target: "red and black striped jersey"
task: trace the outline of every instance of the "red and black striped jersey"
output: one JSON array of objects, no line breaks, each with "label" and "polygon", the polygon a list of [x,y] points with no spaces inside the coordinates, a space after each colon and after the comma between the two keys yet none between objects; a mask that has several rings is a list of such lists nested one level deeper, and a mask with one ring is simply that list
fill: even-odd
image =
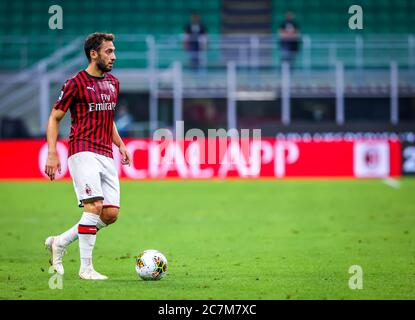
[{"label": "red and black striped jersey", "polygon": [[58,101],[55,103],[54,108],[65,112],[69,109],[71,113],[71,130],[69,138],[69,156],[84,151],[88,151],[103,155],[112,158],[112,138],[114,115],[119,93],[119,82],[117,78],[106,72],[102,78],[91,76],[84,70],[78,73],[77,75],[66,81],[62,88]]}]

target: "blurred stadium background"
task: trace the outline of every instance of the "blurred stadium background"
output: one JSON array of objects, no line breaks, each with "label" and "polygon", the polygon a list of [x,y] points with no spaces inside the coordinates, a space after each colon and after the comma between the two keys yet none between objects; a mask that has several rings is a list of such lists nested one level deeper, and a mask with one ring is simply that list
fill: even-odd
[{"label": "blurred stadium background", "polygon": [[[232,128],[262,129],[262,137],[337,137],[343,136],[399,139],[403,144],[403,161],[409,160],[403,171],[415,172],[414,130],[415,126],[415,66],[414,1],[404,0],[358,1],[363,9],[363,30],[350,30],[349,25],[351,2],[346,0],[333,1],[327,0],[293,1],[271,0],[256,1],[238,0],[116,1],[19,1],[1,1],[0,58],[2,62],[0,72],[0,135],[1,139],[36,137],[44,138],[48,115],[64,81],[86,65],[82,44],[86,35],[96,31],[112,32],[116,35],[117,61],[113,72],[122,83],[117,125],[124,137],[138,138],[149,137],[159,128],[174,128],[176,121],[184,120],[185,129]],[[287,11],[293,12],[300,31],[299,48],[290,67],[281,60],[282,49],[278,31]],[[190,22],[191,12],[199,12],[202,23],[207,30],[207,35],[196,40],[208,44],[196,53],[199,59],[196,68],[184,47],[185,27]],[[63,11],[63,29],[49,29],[49,21],[55,12],[48,9],[53,5],[60,5]],[[65,117],[61,131],[62,137],[66,137],[70,129],[70,117]]]},{"label": "blurred stadium background", "polygon": [[[17,1],[0,1],[0,60],[0,96],[1,138],[26,136],[43,137],[49,111],[56,98],[63,81],[86,64],[81,44],[87,34],[97,31],[113,32],[116,36],[117,61],[114,73],[122,83],[121,101],[133,118],[125,127],[124,134],[133,137],[149,137],[156,128],[173,125],[174,121],[183,119],[188,127],[210,128],[235,126],[239,128],[261,128],[263,135],[270,136],[283,132],[406,132],[413,131],[415,120],[415,53],[414,16],[415,2],[408,0],[367,0],[358,2],[363,8],[364,30],[351,30],[348,25],[350,1],[311,0],[284,1],[280,0],[248,1],[244,0],[110,1]],[[293,12],[301,32],[300,49],[294,63],[294,68],[285,73],[280,58],[278,28],[288,10]],[[207,28],[207,49],[200,52],[201,62],[197,73],[189,64],[188,54],[183,48],[184,26],[189,23],[191,11],[198,11],[202,22]],[[63,8],[63,29],[49,30],[49,7],[56,4]],[[66,119],[63,135],[69,132],[69,119]]]},{"label": "blurred stadium background", "polygon": [[[52,1],[48,0],[0,1],[0,188],[1,202],[10,214],[2,216],[0,290],[4,299],[85,299],[89,298],[176,299],[305,299],[414,298],[413,179],[388,179],[415,173],[415,0],[255,0],[117,0]],[[47,285],[46,259],[38,249],[48,234],[69,228],[78,216],[72,185],[68,179],[50,185],[30,179],[45,179],[43,172],[46,155],[45,132],[47,119],[64,81],[87,65],[82,42],[88,34],[97,31],[114,33],[117,59],[112,73],[120,79],[121,89],[117,114],[117,126],[131,151],[136,153],[134,166],[119,168],[121,176],[135,180],[170,176],[186,178],[228,177],[309,177],[386,178],[382,180],[276,181],[169,181],[141,183],[122,181],[122,213],[118,223],[100,235],[96,263],[114,279],[102,284],[80,283],[77,278],[78,256],[75,244],[65,259],[65,290],[50,290]],[[175,123],[182,120],[186,129],[261,129],[263,140],[259,171],[241,163],[235,168],[213,166],[164,167],[150,150],[153,133],[159,128],[175,128]],[[134,256],[139,249],[156,248],[166,254],[171,265],[171,275],[154,286],[137,282],[132,266]],[[293,12],[300,31],[299,49],[292,64],[283,61],[279,29],[287,11]],[[207,47],[197,52],[197,63],[183,46],[187,38],[184,31],[193,11],[198,12],[208,34],[199,40]],[[365,290],[352,292],[347,285],[349,266],[362,264],[365,274]],[[363,7],[363,30],[349,29],[349,7],[355,4]],[[49,7],[62,6],[63,29],[49,29]],[[67,138],[70,128],[70,117],[65,116],[61,128],[60,137]],[[64,160],[66,151],[63,138],[57,149]],[[62,176],[69,177],[65,160]],[[20,261],[31,261],[31,268]],[[16,178],[30,181],[7,181]]]}]

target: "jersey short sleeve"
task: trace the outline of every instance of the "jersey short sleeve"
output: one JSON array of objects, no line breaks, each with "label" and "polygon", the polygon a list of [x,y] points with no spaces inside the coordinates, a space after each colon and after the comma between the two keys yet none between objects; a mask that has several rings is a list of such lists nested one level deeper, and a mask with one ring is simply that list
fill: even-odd
[{"label": "jersey short sleeve", "polygon": [[78,88],[74,79],[68,79],[62,87],[60,94],[60,95],[54,106],[54,109],[61,110],[65,112],[67,111],[76,96],[78,92]]}]

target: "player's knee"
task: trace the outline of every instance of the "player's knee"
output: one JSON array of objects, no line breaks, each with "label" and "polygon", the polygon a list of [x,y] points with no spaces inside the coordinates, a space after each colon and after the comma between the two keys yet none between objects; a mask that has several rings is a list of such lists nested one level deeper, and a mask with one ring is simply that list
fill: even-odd
[{"label": "player's knee", "polygon": [[110,213],[112,214],[107,214],[105,217],[105,221],[104,221],[107,225],[115,223],[118,218],[118,214]]},{"label": "player's knee", "polygon": [[111,224],[115,223],[115,222],[118,218],[119,213],[119,209],[117,208],[104,208],[102,213],[101,216],[101,220],[108,225]]},{"label": "player's knee", "polygon": [[101,200],[93,200],[95,201],[88,202],[84,202],[84,207],[86,212],[91,212],[97,214],[101,214],[103,210],[103,201]]}]

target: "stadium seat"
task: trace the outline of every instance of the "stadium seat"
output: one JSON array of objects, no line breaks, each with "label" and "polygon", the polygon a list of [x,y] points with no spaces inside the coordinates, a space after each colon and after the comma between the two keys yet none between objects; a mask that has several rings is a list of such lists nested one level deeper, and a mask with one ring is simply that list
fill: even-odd
[{"label": "stadium seat", "polygon": [[[174,34],[181,33],[185,24],[189,22],[189,15],[192,10],[198,10],[210,34],[217,34],[221,32],[221,16],[222,0],[178,0],[169,2],[164,0],[141,1],[127,0],[112,1],[108,0],[97,0],[80,2],[57,0],[52,3],[62,6],[64,13],[63,30],[49,30],[48,25],[49,16],[48,9],[51,3],[43,0],[0,1],[0,35],[19,36],[23,38],[37,36],[41,37],[47,35],[51,40],[51,45],[44,48],[34,47],[29,49],[30,62],[37,61],[58,48],[56,39],[72,39],[76,36],[83,35],[99,30],[120,34],[152,34],[156,36],[162,34]],[[272,5],[271,10],[271,32],[276,33],[286,11],[290,10],[294,12],[303,34],[318,34],[322,33],[351,35],[348,26],[350,0],[293,0],[289,2],[280,0],[270,0]],[[413,13],[415,9],[415,1],[407,0],[366,0],[358,2],[362,5],[364,12],[364,29],[358,32],[363,34],[382,33],[413,33],[415,21]],[[2,68],[16,67],[9,65],[10,58],[3,60]],[[7,51],[1,50],[0,59],[6,57]]]}]

